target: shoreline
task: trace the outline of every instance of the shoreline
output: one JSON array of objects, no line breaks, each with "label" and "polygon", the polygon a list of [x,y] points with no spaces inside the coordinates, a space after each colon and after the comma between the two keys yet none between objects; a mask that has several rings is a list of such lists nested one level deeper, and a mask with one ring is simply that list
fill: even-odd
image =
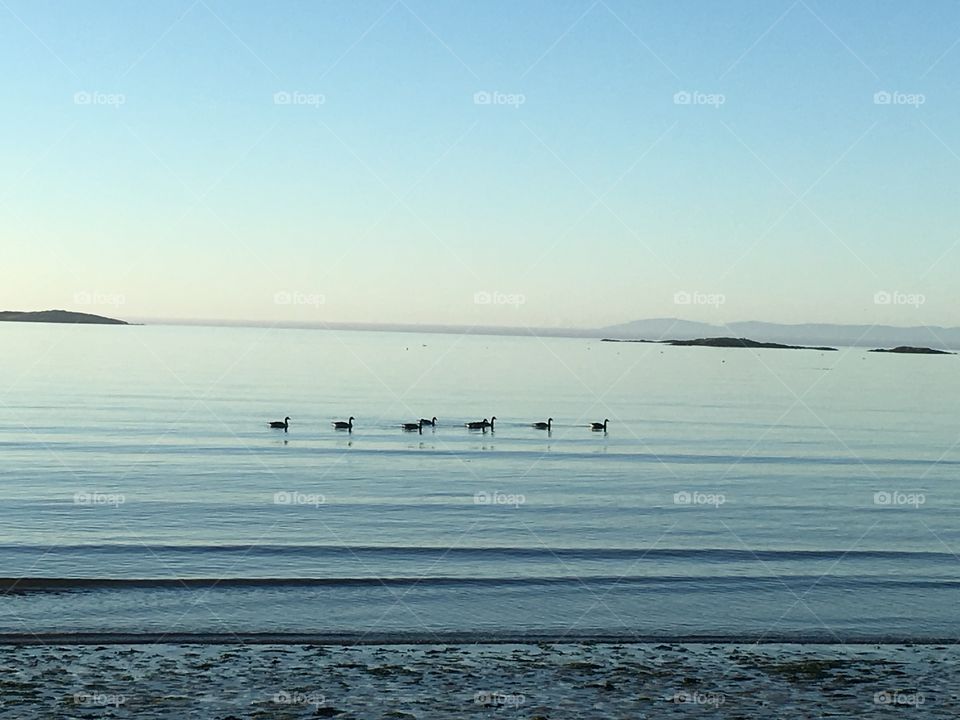
[{"label": "shoreline", "polygon": [[281,632],[94,632],[32,632],[0,633],[0,647],[135,645],[261,646],[400,647],[404,646],[419,647],[436,645],[470,647],[482,645],[493,646],[533,646],[574,644],[584,646],[618,645],[622,646],[673,645],[693,646],[744,645],[760,647],[779,646],[844,647],[913,647],[960,646],[960,637],[922,637],[882,635],[842,636],[830,633],[812,634],[699,635],[674,636],[591,633],[509,633],[426,631],[415,633],[389,632],[347,632],[343,633]]}]

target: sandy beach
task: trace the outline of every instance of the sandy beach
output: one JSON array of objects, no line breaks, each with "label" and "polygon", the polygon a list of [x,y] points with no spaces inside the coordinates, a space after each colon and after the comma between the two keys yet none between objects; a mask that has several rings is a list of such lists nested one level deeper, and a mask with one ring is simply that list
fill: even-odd
[{"label": "sandy beach", "polygon": [[329,646],[311,645],[185,645],[0,646],[0,717],[233,718],[543,718],[608,718],[687,717],[750,718],[872,717],[953,718],[960,714],[960,651],[954,646],[610,644]]}]

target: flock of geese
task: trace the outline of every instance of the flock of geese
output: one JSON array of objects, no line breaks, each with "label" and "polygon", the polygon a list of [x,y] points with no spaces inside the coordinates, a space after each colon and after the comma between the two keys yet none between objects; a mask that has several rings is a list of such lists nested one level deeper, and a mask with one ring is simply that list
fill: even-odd
[{"label": "flock of geese", "polygon": [[[400,428],[404,431],[411,432],[416,431],[422,434],[424,426],[436,427],[438,423],[437,416],[430,419],[421,418],[418,422],[401,423]],[[470,430],[479,430],[485,432],[489,429],[493,433],[496,420],[496,415],[488,419],[464,423],[465,427]],[[351,433],[353,429],[355,417],[351,416],[345,421],[333,421],[332,426],[337,430],[344,430]],[[287,433],[289,426],[290,416],[281,421],[269,421],[269,428],[282,429]],[[602,422],[592,422],[588,426],[591,430],[606,433],[609,422],[607,418]],[[531,427],[541,430],[552,431],[553,418],[548,418],[546,422],[532,422]]]}]

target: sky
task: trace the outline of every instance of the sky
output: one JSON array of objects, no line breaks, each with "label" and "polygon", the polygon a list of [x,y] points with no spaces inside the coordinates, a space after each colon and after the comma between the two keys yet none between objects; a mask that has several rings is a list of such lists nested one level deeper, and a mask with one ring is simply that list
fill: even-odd
[{"label": "sky", "polygon": [[657,1],[613,0],[313,0],[309,2],[0,0],[0,158],[0,309],[70,309],[127,318],[214,318],[271,322],[446,323],[537,327],[602,326],[651,316],[695,320],[959,325],[960,189],[960,3],[804,0]]}]

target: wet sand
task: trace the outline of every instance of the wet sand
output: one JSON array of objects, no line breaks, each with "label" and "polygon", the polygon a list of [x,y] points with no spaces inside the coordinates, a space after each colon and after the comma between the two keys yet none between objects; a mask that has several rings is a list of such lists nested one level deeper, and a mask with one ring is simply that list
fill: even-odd
[{"label": "wet sand", "polygon": [[371,645],[224,645],[220,644],[6,645],[0,647],[0,717],[233,718],[578,718],[714,717],[719,718],[754,718],[869,717],[954,718],[960,716],[960,649],[945,645],[652,644],[577,643],[573,644]]}]

